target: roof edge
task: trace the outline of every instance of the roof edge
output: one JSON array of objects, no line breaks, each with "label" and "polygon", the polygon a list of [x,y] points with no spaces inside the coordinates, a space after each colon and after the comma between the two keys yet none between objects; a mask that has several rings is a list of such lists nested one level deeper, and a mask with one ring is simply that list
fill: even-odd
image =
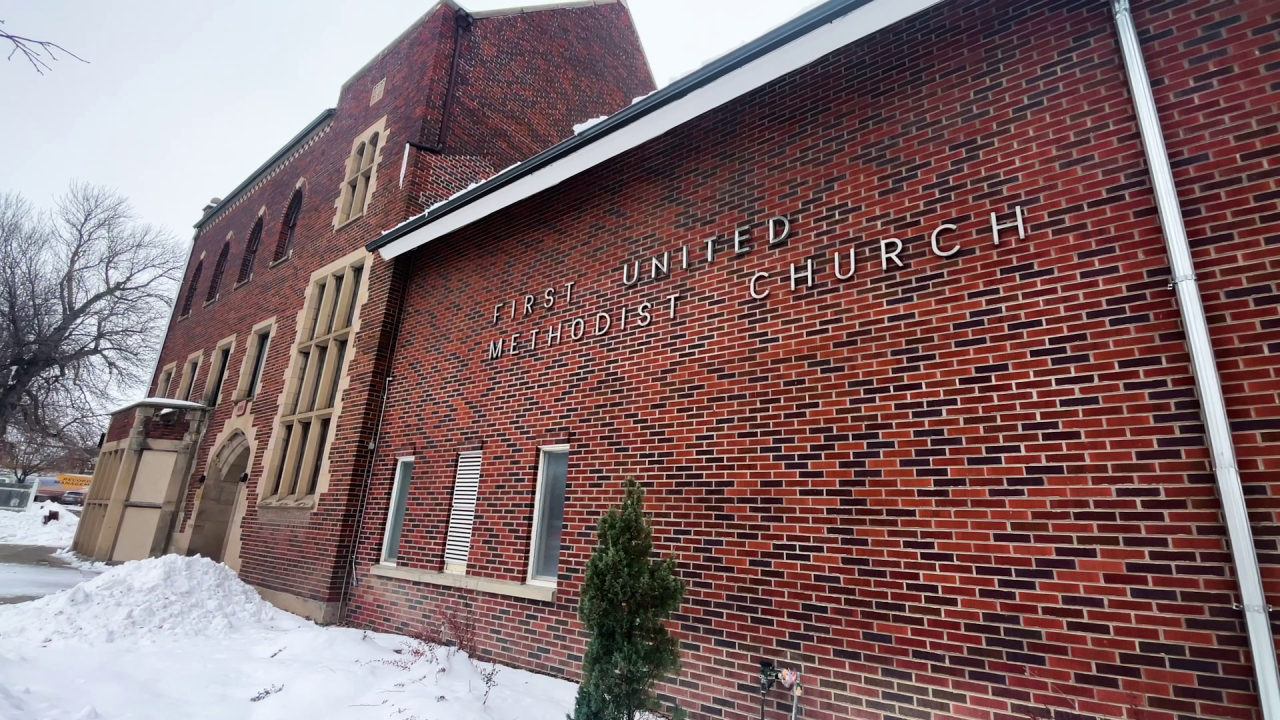
[{"label": "roof edge", "polygon": [[401,42],[404,38],[429,18],[438,10],[445,6],[455,10],[463,9],[455,0],[438,0],[429,7],[427,11],[416,20],[411,23],[401,32],[343,82],[339,90],[339,100],[351,83],[382,58],[395,46]]},{"label": "roof edge", "polygon": [[[398,225],[366,244],[368,251],[382,250],[383,257],[389,259],[542,191],[692,119],[775,78],[809,64],[826,54],[943,1],[944,0],[829,0],[728,53],[581,132]],[[472,212],[476,217],[462,220],[414,244],[399,242],[422,228],[528,178],[533,186],[540,182],[532,177],[546,169],[549,177],[540,179],[544,186],[487,211]],[[783,54],[788,69],[756,81],[735,75],[742,69],[776,54]],[[732,80],[717,89],[727,96],[704,109],[671,106],[714,86],[721,80]],[[595,143],[606,140],[603,160],[580,160],[578,169],[559,167],[558,173],[565,176],[555,180],[552,166],[569,159]],[[803,48],[784,53],[804,37],[841,22],[841,27],[820,47],[810,43]],[[671,110],[652,124],[668,126],[640,139],[618,135],[624,130],[643,137],[646,132],[639,123],[665,109]],[[867,10],[872,22],[853,27],[843,21],[858,10]],[[383,250],[393,243],[398,245],[390,251]]]},{"label": "roof edge", "polygon": [[605,5],[624,4],[623,0],[563,0],[558,2],[479,11],[467,11],[476,19],[511,16],[534,13],[552,10],[571,9]]},{"label": "roof edge", "polygon": [[200,403],[169,398],[153,397],[148,397],[130,403],[112,410],[107,413],[113,415],[139,407],[145,407],[180,410],[203,410],[207,407]]},{"label": "roof edge", "polygon": [[251,174],[216,205],[207,212],[203,214],[199,221],[192,226],[198,231],[202,230],[208,220],[217,216],[221,210],[229,206],[247,189],[251,187],[260,178],[269,171],[292,150],[305,141],[335,114],[335,108],[330,108],[323,111],[302,130],[271,156],[267,161]]}]

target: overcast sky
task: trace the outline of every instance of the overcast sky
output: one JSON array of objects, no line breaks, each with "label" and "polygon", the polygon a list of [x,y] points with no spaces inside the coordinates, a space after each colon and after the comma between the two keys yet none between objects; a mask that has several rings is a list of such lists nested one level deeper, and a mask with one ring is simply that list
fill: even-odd
[{"label": "overcast sky", "polygon": [[[429,0],[223,0],[214,4],[179,0],[0,0],[0,17],[8,33],[57,42],[90,62],[86,65],[64,57],[41,77],[20,56],[0,64],[0,86],[5,106],[0,121],[5,160],[0,165],[0,191],[18,191],[39,206],[48,206],[71,178],[114,186],[130,198],[143,218],[167,226],[185,241],[209,198],[224,196],[323,109],[335,105],[340,84],[431,7]],[[629,0],[632,12],[659,86],[756,37],[814,3],[810,0]],[[464,7],[480,10],[539,3],[535,0],[461,0]]]}]

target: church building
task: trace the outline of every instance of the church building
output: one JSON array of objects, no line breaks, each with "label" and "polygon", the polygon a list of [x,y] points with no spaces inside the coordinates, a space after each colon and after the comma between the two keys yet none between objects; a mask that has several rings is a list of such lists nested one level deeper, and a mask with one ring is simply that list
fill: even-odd
[{"label": "church building", "polygon": [[621,499],[627,477],[643,485],[658,553],[673,557],[688,592],[672,623],[683,666],[659,691],[698,718],[784,720],[793,709],[785,692],[759,693],[761,662],[802,672],[801,718],[1280,720],[1280,695],[1269,601],[1280,593],[1280,208],[1280,10],[1267,0],[829,0],[656,92],[625,5],[600,2],[488,17],[443,4],[344,86],[342,100],[203,218],[151,398],[116,414],[100,468],[119,481],[95,484],[77,545],[107,559],[194,551],[223,559],[276,604],[324,621],[414,635],[452,611],[469,614],[482,652],[496,661],[577,680],[586,643],[576,610],[598,518]]}]

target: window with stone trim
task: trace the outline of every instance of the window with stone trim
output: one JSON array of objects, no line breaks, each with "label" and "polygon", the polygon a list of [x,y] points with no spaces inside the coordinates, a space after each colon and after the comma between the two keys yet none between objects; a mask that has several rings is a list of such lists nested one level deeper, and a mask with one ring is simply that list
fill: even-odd
[{"label": "window with stone trim", "polygon": [[208,407],[216,407],[219,402],[223,385],[225,381],[231,353],[234,345],[234,335],[229,340],[223,341],[214,350],[214,365],[210,376],[206,384],[206,390],[204,402]]},{"label": "window with stone trim", "polygon": [[273,262],[281,261],[290,255],[303,200],[303,191],[300,186],[294,192],[290,200],[283,218],[279,235],[273,255]]},{"label": "window with stone trim", "polygon": [[203,262],[199,261],[193,271],[181,309],[180,317],[187,317],[190,313],[196,292],[197,287],[202,273]]},{"label": "window with stone trim", "polygon": [[272,330],[268,327],[255,333],[252,342],[252,363],[248,377],[243,390],[242,398],[251,399],[255,397],[260,383],[262,370],[265,363]]},{"label": "window with stone trim", "polygon": [[176,368],[176,363],[169,363],[163,370],[157,382],[154,394],[155,397],[168,397],[170,387]]},{"label": "window with stone trim", "polygon": [[181,378],[180,390],[176,399],[187,401],[191,400],[197,377],[202,362],[203,354],[201,350],[189,356],[184,366]]},{"label": "window with stone trim", "polygon": [[220,286],[229,254],[230,246],[229,239],[223,246],[215,263],[205,301],[207,303],[212,302],[218,298]]},{"label": "window with stone trim", "polygon": [[246,244],[238,277],[237,284],[246,282],[251,278],[254,264],[260,243],[263,230],[263,217],[259,216],[252,228]]},{"label": "window with stone trim", "polygon": [[355,140],[352,153],[347,163],[345,177],[338,203],[338,211],[335,224],[342,225],[361,216],[367,208],[369,200],[376,186],[376,169],[380,142],[384,140],[385,117]]},{"label": "window with stone trim", "polygon": [[352,331],[358,312],[367,256],[363,256],[354,262],[314,276],[305,303],[285,392],[282,397],[282,415],[276,434],[277,447],[265,486],[265,500],[303,499],[315,494],[330,441],[346,362],[351,354]]}]

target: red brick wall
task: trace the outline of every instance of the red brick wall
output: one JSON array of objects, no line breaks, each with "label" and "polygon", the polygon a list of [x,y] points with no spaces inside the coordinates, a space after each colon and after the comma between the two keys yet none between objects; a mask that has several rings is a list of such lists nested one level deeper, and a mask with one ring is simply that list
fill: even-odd
[{"label": "red brick wall", "polygon": [[[656,88],[625,4],[616,4],[483,18],[465,35],[460,60],[455,115],[447,146],[450,152],[494,157],[499,169],[529,157],[572,134],[572,125],[603,114],[601,105],[621,109]],[[571,58],[592,57],[568,74],[562,71]],[[543,107],[542,98],[552,94],[561,101],[552,107]]]},{"label": "red brick wall", "polygon": [[[690,592],[672,625],[682,640],[684,670],[664,689],[702,717],[755,717],[757,661],[764,656],[806,673],[805,717],[1134,718],[1257,717],[1248,653],[1160,231],[1107,2],[952,2],[823,59],[561,186],[415,252],[358,562],[362,568],[349,615],[358,625],[404,632],[469,602],[480,621],[485,649],[503,661],[576,678],[585,641],[574,612],[596,518],[620,497],[621,479],[634,474],[645,482],[659,550],[675,555]],[[1280,241],[1278,216],[1280,16],[1262,0],[1231,3],[1137,2],[1136,10],[1189,225],[1270,593],[1280,592],[1273,487],[1280,462]],[[457,451],[485,450],[469,574],[522,582],[527,561],[539,445],[572,445],[558,595],[549,604],[368,576],[379,550],[396,456],[416,456],[400,558],[406,566],[439,570]],[[493,325],[494,306],[573,281],[573,304]],[[688,245],[691,269],[624,289],[623,264]],[[614,314],[610,332],[547,347],[546,328],[603,310]],[[991,242],[989,212],[1010,221],[1016,205],[1026,209],[1028,237]],[[538,349],[489,361],[489,342],[537,329]],[[762,222],[780,213],[792,219],[793,238],[767,248]],[[963,249],[948,260],[930,254],[928,234],[942,222],[960,226],[940,239]],[[901,237],[906,268],[880,270],[880,241]],[[815,259],[816,281],[793,292],[785,284],[789,266]],[[837,280],[831,253],[857,250],[857,277]],[[739,225],[751,224],[750,251],[736,256],[728,239]],[[765,301],[747,295],[756,271],[771,272]],[[638,303],[657,304],[649,328],[634,327]],[[706,263],[704,239],[721,237],[716,260]],[[675,319],[663,298],[680,293]],[[773,694],[771,718],[789,709]],[[624,305],[633,324],[618,330]]]},{"label": "red brick wall", "polygon": [[[472,82],[457,89],[471,109],[455,118],[453,128],[464,138],[455,154],[447,137],[445,156],[416,151],[403,189],[398,182],[404,142],[436,138],[452,54],[454,25],[453,11],[446,6],[418,23],[345,84],[330,125],[294,157],[208,219],[194,242],[192,268],[203,253],[208,268],[232,231],[229,268],[238,268],[248,235],[261,207],[266,208],[264,233],[251,280],[237,287],[229,269],[216,302],[196,303],[188,317],[172,321],[158,367],[177,361],[179,370],[190,352],[206,351],[192,397],[203,397],[216,342],[234,333],[238,339],[228,365],[222,404],[213,410],[192,473],[203,474],[214,440],[232,414],[232,399],[254,324],[275,316],[276,324],[253,411],[258,440],[247,491],[256,500],[263,459],[296,332],[295,322],[311,272],[365,245],[383,230],[503,166],[512,152],[532,152],[571,133],[571,124],[628,105],[638,77],[648,77],[642,56],[620,55],[635,45],[629,16],[616,6],[536,13],[535,21],[512,23],[503,18],[479,19],[471,31],[484,40],[459,77]],[[366,472],[369,434],[380,405],[384,370],[377,348],[386,345],[386,309],[393,271],[391,264],[375,260],[367,276],[370,296],[361,313],[362,328],[350,361],[351,379],[330,451],[330,488],[306,520],[276,521],[259,512],[252,501],[243,524],[242,577],[256,585],[326,602],[339,598]],[[376,187],[365,215],[335,231],[332,220],[353,139],[385,115],[388,121]],[[295,236],[292,258],[273,265],[271,261],[286,208],[298,180],[305,179],[305,198]],[[500,137],[484,138],[493,126],[478,128],[474,108],[486,108],[496,119],[517,114],[531,118],[526,127],[506,128]],[[525,35],[535,31],[564,39],[571,56],[533,42]],[[519,97],[502,95],[498,77],[523,89]],[[193,518],[195,485],[186,500],[182,528]],[[384,97],[370,107],[370,90],[385,77]],[[195,297],[203,300],[210,272],[206,269]],[[492,78],[488,63],[501,64]],[[490,45],[508,48],[496,54]]]}]

